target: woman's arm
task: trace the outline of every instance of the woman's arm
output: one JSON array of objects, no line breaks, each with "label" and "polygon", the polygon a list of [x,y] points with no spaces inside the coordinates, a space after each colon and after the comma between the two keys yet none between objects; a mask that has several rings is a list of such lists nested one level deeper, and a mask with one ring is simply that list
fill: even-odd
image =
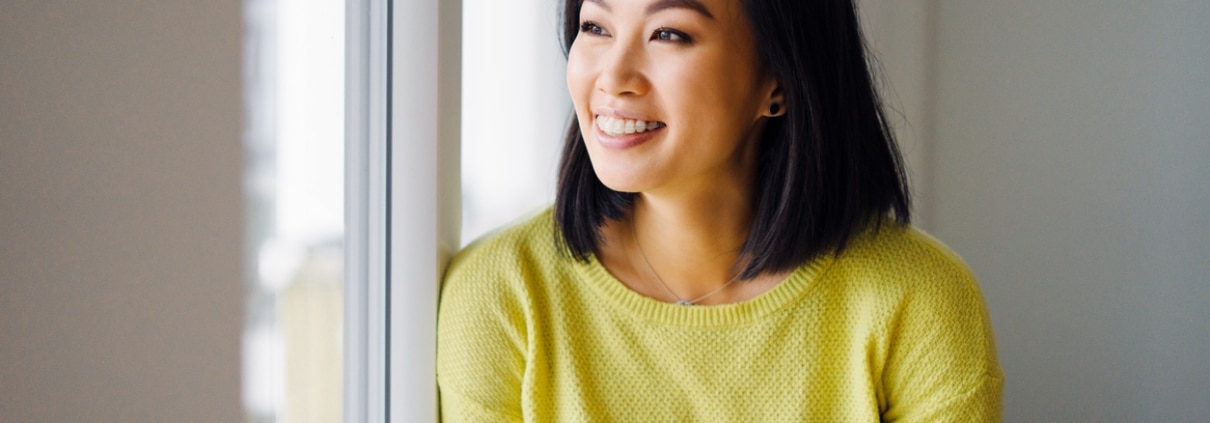
[{"label": "woman's arm", "polygon": [[889,331],[889,352],[883,378],[887,407],[883,415],[884,421],[899,422],[1000,422],[1002,409],[1001,397],[1003,378],[996,354],[990,318],[974,277],[964,263],[945,246],[922,233],[916,232],[912,237],[937,253],[920,265],[927,270],[902,300]]},{"label": "woman's arm", "polygon": [[526,303],[520,283],[512,279],[481,252],[462,255],[451,264],[442,291],[438,321],[438,344],[437,365],[442,417],[443,422],[519,422],[523,420],[521,409],[521,385],[527,347]]}]

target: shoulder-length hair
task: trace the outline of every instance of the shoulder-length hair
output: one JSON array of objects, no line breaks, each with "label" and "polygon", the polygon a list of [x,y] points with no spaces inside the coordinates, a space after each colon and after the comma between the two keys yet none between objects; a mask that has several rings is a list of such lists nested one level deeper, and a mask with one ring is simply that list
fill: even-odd
[{"label": "shoulder-length hair", "polygon": [[[760,139],[751,230],[740,251],[741,279],[751,279],[763,273],[789,270],[828,252],[840,252],[855,233],[870,225],[878,226],[889,219],[900,225],[910,220],[910,198],[903,163],[873,81],[853,0],[740,0],[754,32],[759,58],[778,81],[784,96],[785,115],[770,119]],[[559,173],[554,214],[558,241],[576,258],[583,261],[600,250],[600,229],[608,220],[623,219],[634,203],[634,194],[615,191],[602,184],[594,172],[577,119],[573,115],[566,134]],[[583,0],[566,0],[562,13],[562,44],[566,56],[579,31],[579,15]]]}]

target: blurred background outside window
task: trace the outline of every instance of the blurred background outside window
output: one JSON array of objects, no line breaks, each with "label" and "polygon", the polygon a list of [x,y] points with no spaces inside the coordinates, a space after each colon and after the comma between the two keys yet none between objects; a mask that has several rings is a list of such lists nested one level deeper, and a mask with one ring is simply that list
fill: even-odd
[{"label": "blurred background outside window", "polygon": [[243,348],[243,401],[248,422],[340,422],[342,407],[343,225],[344,73],[344,2],[339,0],[245,0],[244,82],[245,86],[245,185],[246,205],[245,278],[248,291]]},{"label": "blurred background outside window", "polygon": [[561,53],[556,16],[561,3],[555,0],[463,0],[462,171],[463,223],[461,233],[463,245],[490,231],[553,203],[557,163],[566,124],[573,115],[565,81],[565,61]]}]

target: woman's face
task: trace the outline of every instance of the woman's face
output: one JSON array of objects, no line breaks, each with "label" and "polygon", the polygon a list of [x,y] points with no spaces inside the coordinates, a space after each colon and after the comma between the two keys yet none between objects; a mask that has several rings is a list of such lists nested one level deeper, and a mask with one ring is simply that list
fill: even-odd
[{"label": "woman's face", "polygon": [[604,185],[622,192],[649,192],[723,188],[719,184],[747,183],[754,171],[756,140],[778,85],[760,66],[752,31],[738,0],[585,0],[580,15],[580,32],[570,49],[567,72],[568,85],[595,172]]}]

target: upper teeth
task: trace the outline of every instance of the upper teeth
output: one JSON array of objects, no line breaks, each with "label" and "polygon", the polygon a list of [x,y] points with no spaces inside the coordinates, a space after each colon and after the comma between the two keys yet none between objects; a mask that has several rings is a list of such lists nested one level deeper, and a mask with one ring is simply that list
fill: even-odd
[{"label": "upper teeth", "polygon": [[663,127],[665,123],[654,121],[650,122],[642,120],[621,119],[607,116],[597,115],[596,119],[598,127],[607,135],[621,135],[645,132]]}]

